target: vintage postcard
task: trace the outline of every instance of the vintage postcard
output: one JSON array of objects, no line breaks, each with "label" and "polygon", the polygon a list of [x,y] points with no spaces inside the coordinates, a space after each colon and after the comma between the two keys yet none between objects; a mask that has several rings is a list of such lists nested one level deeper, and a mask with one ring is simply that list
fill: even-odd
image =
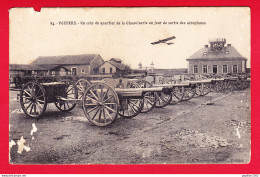
[{"label": "vintage postcard", "polygon": [[42,8],[39,13],[32,8],[12,8],[9,12],[10,46],[9,77],[9,164],[248,164],[251,158],[251,55],[251,24],[250,7],[135,7],[129,8],[89,7],[87,8]]}]

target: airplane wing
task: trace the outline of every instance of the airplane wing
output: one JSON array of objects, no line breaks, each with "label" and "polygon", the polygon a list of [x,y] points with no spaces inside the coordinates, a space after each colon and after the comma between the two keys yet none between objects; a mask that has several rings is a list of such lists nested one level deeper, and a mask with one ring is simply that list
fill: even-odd
[{"label": "airplane wing", "polygon": [[168,41],[176,38],[177,37],[174,36],[161,40],[154,42],[150,43],[153,45],[161,43],[166,43]]}]

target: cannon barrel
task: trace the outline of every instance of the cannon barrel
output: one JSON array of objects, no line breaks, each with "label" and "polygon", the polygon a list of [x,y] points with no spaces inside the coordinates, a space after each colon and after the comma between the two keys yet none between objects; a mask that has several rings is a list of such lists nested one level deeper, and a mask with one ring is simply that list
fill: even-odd
[{"label": "cannon barrel", "polygon": [[202,80],[194,81],[189,81],[189,83],[193,84],[206,83],[211,83],[212,80],[210,79],[206,80]]},{"label": "cannon barrel", "polygon": [[168,88],[181,87],[185,87],[190,86],[190,83],[186,82],[185,83],[171,84],[156,84],[152,86],[157,87],[161,87]]},{"label": "cannon barrel", "polygon": [[212,79],[212,81],[224,81],[226,79],[222,78],[218,78],[220,79]]},{"label": "cannon barrel", "polygon": [[115,88],[116,93],[124,97],[127,97],[134,96],[132,97],[141,96],[145,93],[148,92],[162,92],[166,94],[169,94],[171,92],[170,88],[162,87],[153,87],[151,88],[131,88],[125,89]]}]

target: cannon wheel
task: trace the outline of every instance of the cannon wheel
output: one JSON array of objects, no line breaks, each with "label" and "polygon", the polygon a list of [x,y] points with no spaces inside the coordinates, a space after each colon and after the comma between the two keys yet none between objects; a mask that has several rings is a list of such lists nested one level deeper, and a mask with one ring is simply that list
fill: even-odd
[{"label": "cannon wheel", "polygon": [[[150,111],[154,108],[156,103],[155,98],[155,92],[146,92],[144,95],[143,101],[144,103],[143,107],[141,111],[141,113],[146,113]],[[142,80],[139,82],[137,83],[139,84],[141,88],[152,88],[153,86],[150,82],[143,80]]]},{"label": "cannon wheel", "polygon": [[[120,108],[119,115],[124,118],[131,118],[136,116],[140,113],[143,108],[144,104],[144,99],[142,98],[120,98]],[[139,86],[136,82],[128,82],[127,84],[127,88],[140,88],[140,84]]]},{"label": "cannon wheel", "polygon": [[247,88],[247,84],[245,80],[241,79],[242,80],[238,80],[236,84],[236,90],[242,90],[246,88]]},{"label": "cannon wheel", "polygon": [[38,84],[40,83],[32,82],[27,82],[22,88],[20,94],[20,101],[21,107],[26,115],[32,118],[39,118],[45,112],[47,105],[47,99],[46,92],[42,85]]},{"label": "cannon wheel", "polygon": [[223,85],[224,82],[222,81],[216,81],[216,82],[212,84],[212,89],[217,92],[221,91],[223,88],[224,83]]},{"label": "cannon wheel", "polygon": [[203,89],[202,94],[201,92],[201,96],[204,96],[208,94],[211,90],[211,84],[209,83],[202,83]]},{"label": "cannon wheel", "polygon": [[[67,83],[67,84],[62,97],[68,99],[77,99],[78,97],[78,93],[76,89],[76,86],[75,85],[71,83]],[[64,112],[68,112],[72,110],[76,107],[77,104],[76,103],[72,103],[68,101],[59,100],[55,102],[54,101],[55,106],[61,111]]]},{"label": "cannon wheel", "polygon": [[155,93],[156,102],[155,107],[160,108],[162,108],[166,106],[171,103],[172,99],[172,94],[170,93],[171,94],[166,94],[162,92],[159,92]]},{"label": "cannon wheel", "polygon": [[82,98],[87,87],[91,85],[91,83],[86,79],[82,78],[80,79],[75,83],[78,93],[78,98],[81,99],[82,99]]},{"label": "cannon wheel", "polygon": [[193,96],[201,96],[203,92],[204,88],[202,84],[201,83],[197,83],[195,89],[195,95]]},{"label": "cannon wheel", "polygon": [[119,115],[124,118],[131,118],[137,116],[141,111],[143,107],[144,103],[143,99],[137,98],[122,98],[120,99],[120,103],[121,109],[120,107]]},{"label": "cannon wheel", "polygon": [[83,98],[83,109],[86,116],[89,121],[93,124],[97,126],[106,126],[110,124],[117,118],[119,109],[119,101],[118,97],[116,93],[111,87],[106,84],[102,83],[97,83],[89,86],[84,93]]},{"label": "cannon wheel", "polygon": [[232,87],[231,84],[231,82],[227,80],[226,79],[223,83],[223,87],[222,90],[227,90]]},{"label": "cannon wheel", "polygon": [[183,101],[187,101],[191,99],[195,96],[195,88],[192,88],[188,87],[190,88],[186,87],[188,88],[184,88],[184,95],[182,99]]},{"label": "cannon wheel", "polygon": [[234,81],[230,80],[227,80],[223,82],[223,86],[222,90],[229,90],[230,91],[234,89]]},{"label": "cannon wheel", "polygon": [[236,90],[238,88],[236,87],[237,81],[235,80],[229,81],[230,83],[230,85],[228,89],[231,91]]},{"label": "cannon wheel", "polygon": [[184,87],[174,87],[172,91],[172,101],[169,103],[172,105],[174,105],[182,101],[182,100],[184,96]]},{"label": "cannon wheel", "polygon": [[[184,95],[184,87],[173,87],[172,90],[171,95],[172,93],[172,99],[170,103],[170,105],[174,105],[182,101],[182,99]],[[167,82],[163,82],[167,84],[172,84],[176,83],[176,82],[172,80]]]}]

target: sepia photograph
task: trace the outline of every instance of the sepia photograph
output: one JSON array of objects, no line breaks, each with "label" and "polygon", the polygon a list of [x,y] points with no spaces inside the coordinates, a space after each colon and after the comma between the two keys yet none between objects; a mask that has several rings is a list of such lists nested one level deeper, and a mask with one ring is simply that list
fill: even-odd
[{"label": "sepia photograph", "polygon": [[249,164],[251,159],[251,19],[249,7],[108,7],[84,7],[71,8],[43,8],[39,11],[29,8],[12,8],[9,12],[9,164],[15,164],[213,164]]}]

